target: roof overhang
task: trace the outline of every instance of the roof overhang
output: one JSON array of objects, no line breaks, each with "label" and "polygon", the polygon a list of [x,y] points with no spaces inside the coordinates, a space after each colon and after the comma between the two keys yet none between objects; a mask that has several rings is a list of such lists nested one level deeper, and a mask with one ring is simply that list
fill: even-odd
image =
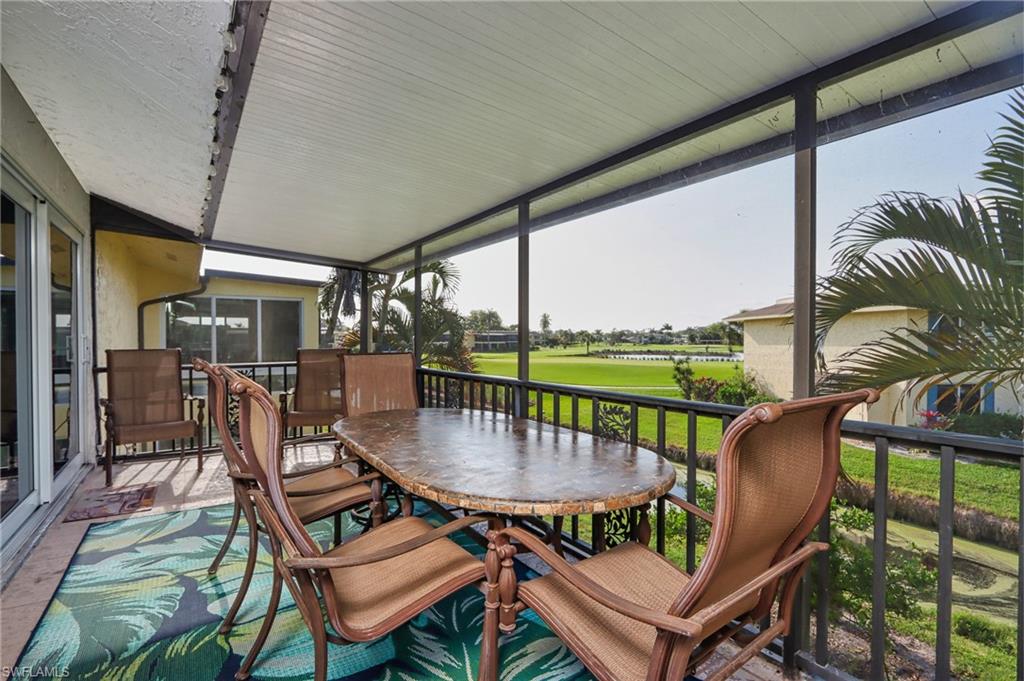
[{"label": "roof overhang", "polygon": [[[3,3],[3,62],[87,189],[190,231],[204,229],[204,240],[213,248],[341,266],[394,270],[411,265],[418,247],[424,259],[438,259],[518,233],[521,205],[527,204],[532,231],[793,152],[794,91],[818,87],[820,144],[1021,83],[1020,3],[913,2],[896,3],[470,3],[238,2],[233,9],[201,2],[170,3],[155,10],[149,23],[129,4],[82,5],[61,13],[46,3]],[[173,14],[182,23],[158,50],[134,41],[130,60],[111,59],[109,38],[125,26],[147,36],[163,28]],[[173,126],[152,112],[163,108],[181,114]],[[167,88],[148,85],[154,74],[168,80]]]}]

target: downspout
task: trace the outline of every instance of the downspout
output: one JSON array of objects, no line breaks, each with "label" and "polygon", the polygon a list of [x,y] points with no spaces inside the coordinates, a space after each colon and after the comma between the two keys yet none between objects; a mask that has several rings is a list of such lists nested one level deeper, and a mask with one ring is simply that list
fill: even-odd
[{"label": "downspout", "polygon": [[208,286],[208,278],[205,276],[200,276],[200,286],[194,290],[163,296],[144,301],[138,305],[137,314],[138,340],[137,344],[139,349],[144,349],[144,311],[146,307],[154,304],[174,302],[189,297],[201,295],[205,292]]}]

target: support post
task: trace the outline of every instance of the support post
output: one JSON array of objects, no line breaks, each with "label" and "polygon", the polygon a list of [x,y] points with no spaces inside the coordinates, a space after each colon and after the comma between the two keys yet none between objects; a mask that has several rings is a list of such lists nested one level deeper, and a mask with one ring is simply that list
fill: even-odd
[{"label": "support post", "polygon": [[[794,194],[794,296],[793,341],[793,399],[812,396],[815,388],[815,297],[816,271],[815,259],[816,241],[816,162],[817,112],[816,83],[807,80],[799,86],[794,94],[795,115]],[[809,605],[809,583],[805,576],[797,593],[792,616],[793,620],[789,635],[785,637],[783,651],[784,666],[789,670],[796,669],[796,654],[805,647],[810,618]]]},{"label": "support post", "polygon": [[415,365],[417,368],[421,366],[423,346],[422,339],[422,276],[423,272],[422,261],[422,246],[418,245],[415,247],[414,286],[413,324],[414,338],[414,355]]},{"label": "support post", "polygon": [[372,301],[370,300],[369,283],[369,273],[363,269],[360,273],[360,352],[365,353],[372,352],[371,327],[371,323]]},{"label": "support post", "polygon": [[515,415],[524,418],[529,416],[529,391],[523,384],[529,380],[529,222],[529,201],[524,201],[518,205],[518,330],[517,377],[521,384],[517,388]]}]

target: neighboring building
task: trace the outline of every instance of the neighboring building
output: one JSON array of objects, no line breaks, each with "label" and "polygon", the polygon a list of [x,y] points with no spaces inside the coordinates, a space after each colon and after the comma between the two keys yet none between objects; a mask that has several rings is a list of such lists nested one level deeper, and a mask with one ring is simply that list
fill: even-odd
[{"label": "neighboring building", "polygon": [[513,330],[487,330],[485,331],[468,331],[466,335],[472,351],[477,352],[515,352],[518,348],[518,332]]},{"label": "neighboring building", "polygon": [[[769,306],[738,313],[722,320],[743,324],[745,369],[755,374],[778,396],[788,398],[792,396],[792,380],[793,303],[791,298],[784,298]],[[823,351],[826,363],[834,362],[839,356],[881,336],[884,330],[907,327],[926,328],[928,321],[927,311],[900,306],[878,306],[855,311],[839,321],[829,333]],[[886,388],[879,402],[869,407],[861,406],[851,413],[851,418],[904,425],[918,425],[922,419],[918,413],[926,408],[948,412],[954,408],[956,399],[938,400],[945,391],[941,386],[932,390],[917,403],[918,390],[904,395],[905,382]],[[983,391],[981,410],[1019,413],[1023,410],[1019,399],[1007,386],[991,391]]]},{"label": "neighboring building", "polygon": [[202,292],[154,307],[153,313],[147,313],[145,335],[147,342],[157,341],[155,347],[181,347],[185,360],[195,355],[214,362],[231,363],[294,361],[297,349],[301,347],[317,347],[319,343],[318,281],[216,270],[207,270],[203,279],[205,283]]}]

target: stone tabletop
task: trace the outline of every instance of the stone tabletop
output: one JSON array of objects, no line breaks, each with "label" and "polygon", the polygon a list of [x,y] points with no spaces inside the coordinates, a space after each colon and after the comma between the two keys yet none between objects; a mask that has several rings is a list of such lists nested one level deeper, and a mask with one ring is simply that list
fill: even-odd
[{"label": "stone tabletop", "polygon": [[572,515],[598,513],[641,505],[669,491],[675,483],[675,470],[671,463],[648,449],[604,439],[547,424],[478,411],[451,409],[421,409],[369,413],[336,421],[333,431],[348,450],[412,493],[429,500],[475,510],[514,515]]}]

